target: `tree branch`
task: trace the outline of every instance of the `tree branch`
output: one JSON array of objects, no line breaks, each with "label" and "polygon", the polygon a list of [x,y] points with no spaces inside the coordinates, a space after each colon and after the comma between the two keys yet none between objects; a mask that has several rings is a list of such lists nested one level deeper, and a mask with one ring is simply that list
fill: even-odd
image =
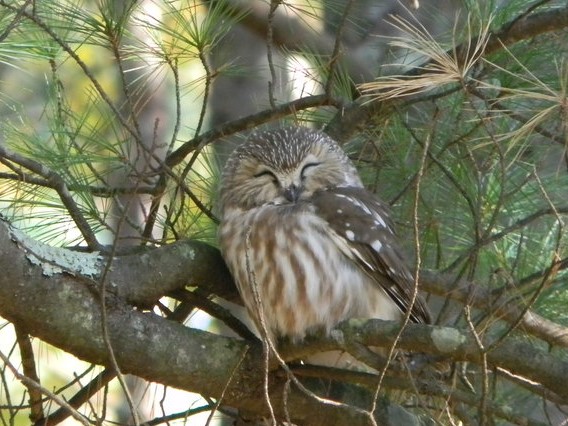
[{"label": "tree branch", "polygon": [[562,30],[568,27],[568,7],[563,7],[533,14],[519,19],[515,18],[505,24],[501,30],[491,34],[485,49],[485,54],[490,54],[495,52],[522,40],[529,40],[541,34]]},{"label": "tree branch", "polygon": [[[469,304],[475,307],[488,312],[495,317],[499,318],[511,324],[516,324],[524,309],[514,300],[498,300],[489,290],[479,283],[463,280],[456,280],[454,276],[423,270],[420,274],[422,289],[430,293],[451,298],[464,304]],[[568,329],[533,312],[528,310],[521,320],[519,326],[525,331],[554,346],[568,347]]]},{"label": "tree branch", "polygon": [[[223,289],[231,279],[221,284],[223,273],[216,277],[200,273],[198,265],[208,258],[209,265],[201,265],[204,271],[216,271],[212,265],[220,259],[213,248],[208,257],[197,256],[199,246],[193,242],[176,244],[116,259],[109,277],[115,291],[107,300],[108,334],[121,370],[149,380],[218,398],[226,388],[223,404],[236,406],[260,414],[265,413],[262,392],[262,351],[260,345],[188,328],[150,313],[144,313],[134,309],[123,299],[148,302],[166,288],[175,286],[163,282],[170,280],[181,287],[189,283],[217,286]],[[94,269],[82,268],[83,274],[69,270],[57,272],[34,260],[36,248],[2,221],[0,225],[0,269],[4,271],[0,283],[0,314],[29,333],[86,361],[107,366],[110,362],[102,336],[100,303]],[[568,391],[564,385],[568,377],[568,364],[548,353],[527,343],[507,339],[487,353],[488,364],[538,383],[547,391],[568,400]],[[301,345],[282,344],[280,351],[286,360],[300,359],[317,352],[349,348],[354,343],[387,348],[399,332],[400,324],[374,320],[362,321],[352,320],[341,324],[329,337],[310,337]],[[398,349],[420,351],[453,359],[480,363],[480,354],[472,336],[467,332],[451,328],[420,325],[410,325],[403,330]],[[337,404],[324,405],[294,388],[287,401],[289,412],[308,416],[296,420],[310,424],[344,424],[349,420],[353,424],[364,424],[368,419],[359,412]],[[279,416],[284,416],[283,391],[287,385],[278,369],[270,373],[270,396]],[[134,289],[133,283],[148,290]],[[234,290],[220,290],[228,294]],[[162,277],[156,269],[163,271]]]},{"label": "tree branch", "polygon": [[[489,55],[521,41],[530,39],[538,35],[548,32],[559,31],[568,27],[568,7],[565,7],[543,12],[535,13],[519,20],[514,18],[503,26],[501,30],[489,34],[483,55]],[[326,128],[326,132],[335,139],[342,142],[348,140],[353,134],[366,125],[368,121],[391,111],[400,100],[372,100],[360,97],[350,105],[338,112]],[[468,52],[468,46],[475,45],[475,40],[467,40],[447,53],[452,57],[455,52],[462,56]],[[428,72],[430,60],[408,71],[405,76],[420,76],[423,72]],[[417,103],[424,99],[424,96],[407,96],[404,104]],[[463,62],[463,58],[457,58],[458,63]]]},{"label": "tree branch", "polygon": [[89,247],[94,250],[98,250],[101,246],[94,234],[93,230],[81,211],[81,210],[73,198],[65,181],[61,176],[42,164],[31,159],[22,156],[16,153],[9,151],[0,145],[0,157],[27,169],[35,173],[45,179],[48,185],[56,191],[60,198],[62,203],[66,208]]},{"label": "tree branch", "polygon": [[212,142],[223,137],[229,136],[238,132],[249,130],[261,124],[281,118],[305,109],[327,105],[332,105],[339,106],[340,102],[334,99],[330,99],[327,95],[314,95],[301,98],[255,114],[228,122],[198,136],[184,143],[169,155],[165,162],[167,167],[173,167],[183,161],[186,156],[192,152],[200,150]]},{"label": "tree branch", "polygon": [[[225,390],[223,402],[259,414],[266,413],[262,395],[262,351],[260,345],[248,346],[245,342],[189,328],[149,313],[144,313],[134,309],[118,297],[109,295],[106,314],[108,333],[119,366],[123,372],[133,374],[148,380],[218,398]],[[0,224],[0,267],[4,272],[0,279],[0,314],[8,320],[25,328],[29,333],[86,361],[106,366],[110,365],[109,355],[102,335],[100,302],[92,276],[71,275],[70,271],[49,274],[42,264],[33,264],[28,257],[30,253],[4,222]],[[288,409],[300,423],[315,425],[340,424],[365,424],[368,419],[359,412],[343,405],[331,404],[324,405],[293,388],[287,399]],[[270,396],[280,418],[284,418],[283,391],[287,385],[285,379],[274,373],[270,376],[271,390]],[[180,251],[176,260],[180,262],[189,253]],[[389,415],[386,410],[378,414],[385,420]],[[191,262],[191,255],[184,260]],[[208,270],[214,270],[209,264]]]},{"label": "tree branch", "polygon": [[16,336],[21,355],[23,374],[32,382],[24,382],[24,384],[28,390],[30,403],[30,420],[35,421],[44,417],[40,386],[32,386],[30,383],[40,384],[40,380],[37,374],[35,358],[29,335],[23,331],[17,324],[15,327]]}]

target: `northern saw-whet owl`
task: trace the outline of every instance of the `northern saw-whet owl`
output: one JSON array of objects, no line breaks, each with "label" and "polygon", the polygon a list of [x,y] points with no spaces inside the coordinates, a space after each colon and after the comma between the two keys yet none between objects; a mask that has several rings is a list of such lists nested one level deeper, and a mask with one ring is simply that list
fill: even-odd
[{"label": "northern saw-whet owl", "polygon": [[302,127],[287,127],[253,133],[246,142],[236,148],[229,158],[223,172],[220,193],[220,222],[219,238],[221,251],[235,280],[247,310],[260,330],[259,316],[261,311],[269,337],[287,336],[298,341],[311,331],[323,328],[329,332],[338,322],[351,318],[374,318],[399,321],[410,308],[412,321],[429,323],[430,319],[425,303],[419,298],[410,306],[414,289],[414,279],[405,262],[386,206],[372,193],[365,189],[354,166],[337,143],[325,134]]}]

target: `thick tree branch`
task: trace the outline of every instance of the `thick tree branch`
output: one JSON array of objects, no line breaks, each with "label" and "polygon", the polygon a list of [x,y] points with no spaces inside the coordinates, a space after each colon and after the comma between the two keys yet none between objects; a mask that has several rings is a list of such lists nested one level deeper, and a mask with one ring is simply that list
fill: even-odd
[{"label": "thick tree branch", "polygon": [[220,257],[218,250],[207,244],[196,240],[184,240],[158,248],[149,248],[138,254],[116,257],[112,262],[112,267],[108,275],[110,286],[109,290],[114,291],[117,296],[136,306],[151,306],[161,297],[181,288],[194,286],[199,284],[204,287],[211,293],[230,301],[238,301],[238,293],[226,266]]},{"label": "thick tree branch", "polygon": [[[142,307],[151,307],[161,297],[179,289],[199,284],[203,286],[211,293],[231,301],[238,300],[238,294],[227,268],[221,258],[217,249],[198,240],[185,240],[170,244],[159,249],[147,247],[141,248],[132,254],[117,256],[111,259],[97,252],[87,253],[49,246],[28,238],[22,233],[10,227],[8,223],[0,220],[0,233],[9,235],[21,248],[20,256],[25,265],[25,261],[40,265],[45,276],[58,276],[57,272],[65,272],[73,275],[82,274],[91,280],[91,284],[95,289],[97,280],[110,261],[111,263],[106,277],[107,281],[106,291],[135,306]],[[8,250],[8,247],[0,247],[0,250]],[[6,263],[7,267],[11,267],[10,263]]]},{"label": "thick tree branch", "polygon": [[516,18],[504,25],[502,29],[491,34],[485,49],[485,53],[489,54],[502,49],[506,46],[509,46],[519,41],[531,39],[541,34],[562,30],[568,27],[568,7],[563,7],[532,14],[524,17],[520,20]]},{"label": "thick tree branch", "polygon": [[[106,316],[108,334],[121,372],[133,374],[148,380],[218,398],[225,390],[223,403],[262,415],[266,411],[262,388],[262,352],[259,344],[248,348],[245,342],[192,329],[149,313],[140,312],[113,295],[108,295]],[[0,225],[0,267],[3,271],[0,281],[0,315],[21,327],[31,334],[88,362],[107,366],[111,364],[102,333],[100,299],[92,265],[82,266],[85,275],[74,274],[71,270],[59,271],[39,263],[19,234],[15,235],[3,221]],[[361,412],[342,405],[321,403],[293,388],[287,400],[288,410],[301,418],[295,419],[304,424],[366,424],[367,418]],[[279,416],[284,419],[283,394],[287,380],[274,372],[271,376],[271,400]],[[195,258],[187,251],[177,251],[177,261],[192,262]],[[379,413],[384,419],[389,415],[386,411]],[[82,253],[77,254],[84,256],[87,263],[92,261]],[[118,289],[122,283],[116,282]]]}]

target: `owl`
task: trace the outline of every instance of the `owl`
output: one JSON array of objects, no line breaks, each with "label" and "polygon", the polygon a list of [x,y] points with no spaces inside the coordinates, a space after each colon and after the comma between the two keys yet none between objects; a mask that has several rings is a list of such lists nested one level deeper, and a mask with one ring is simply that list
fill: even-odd
[{"label": "owl", "polygon": [[234,278],[246,308],[259,329],[264,329],[271,338],[286,336],[294,340],[302,339],[307,333],[323,329],[329,332],[338,322],[351,318],[374,318],[399,321],[408,310],[413,322],[430,323],[430,316],[424,303],[419,297],[411,304],[415,281],[405,262],[386,205],[364,187],[356,169],[338,144],[324,133],[301,127],[287,127],[254,133],[230,155],[223,172],[220,190],[220,216],[219,241],[222,254]]}]

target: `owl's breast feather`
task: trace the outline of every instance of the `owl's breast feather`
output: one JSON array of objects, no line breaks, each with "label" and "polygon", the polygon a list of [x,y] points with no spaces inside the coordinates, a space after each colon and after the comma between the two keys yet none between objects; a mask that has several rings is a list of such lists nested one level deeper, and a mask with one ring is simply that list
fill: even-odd
[{"label": "owl's breast feather", "polygon": [[257,323],[261,310],[265,319],[265,323],[272,334],[301,338],[311,330],[323,327],[328,331],[340,321],[354,317],[366,318],[373,317],[391,319],[392,315],[386,295],[376,287],[364,273],[348,258],[337,244],[337,235],[330,231],[327,222],[316,215],[309,203],[267,206],[247,211],[233,212],[225,216],[220,228],[222,252],[235,279],[245,304]]}]

